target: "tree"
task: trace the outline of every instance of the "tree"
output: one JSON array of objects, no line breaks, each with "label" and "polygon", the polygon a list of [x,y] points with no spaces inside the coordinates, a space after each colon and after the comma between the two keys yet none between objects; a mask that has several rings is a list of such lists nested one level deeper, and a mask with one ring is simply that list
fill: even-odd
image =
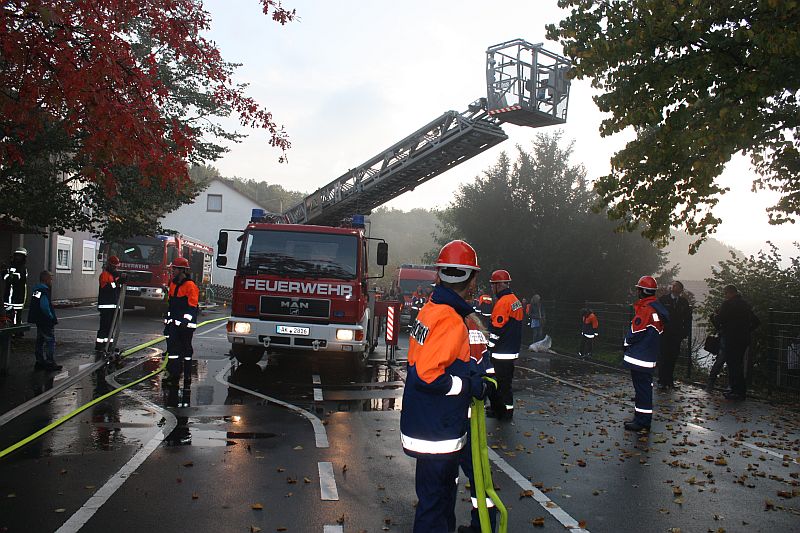
[{"label": "tree", "polygon": [[769,210],[771,223],[794,222],[800,211],[800,140],[799,71],[796,67],[800,46],[796,30],[800,23],[800,3],[777,0],[738,0],[732,3],[697,0],[640,0],[622,3],[603,0],[559,0],[560,8],[571,7],[571,14],[557,26],[548,25],[548,38],[559,39],[574,64],[572,74],[576,79],[592,78],[592,86],[603,92],[594,98],[599,109],[611,115],[601,123],[600,132],[604,137],[632,128],[637,136],[613,157],[611,173],[595,182],[601,206],[628,231],[642,224],[644,236],[666,242],[671,226],[682,227],[698,238],[693,250],[721,223],[712,210],[725,190],[716,180],[733,154],[748,153],[758,175],[753,188],[769,188],[782,194],[778,203]]},{"label": "tree", "polygon": [[662,255],[656,247],[639,236],[614,231],[613,225],[604,215],[591,211],[596,198],[586,178],[585,169],[580,165],[571,165],[572,143],[562,148],[560,134],[538,134],[529,153],[517,146],[517,159],[513,163],[506,153],[502,153],[495,164],[471,183],[461,186],[449,207],[440,214],[441,229],[439,243],[456,238],[464,239],[475,247],[482,268],[481,279],[485,285],[492,270],[503,268],[511,272],[515,289],[528,298],[534,291],[546,298],[556,298],[563,301],[625,301],[639,276],[658,271],[663,264]]},{"label": "tree", "polygon": [[[103,231],[102,209],[112,206],[120,211],[107,213],[112,219],[127,220],[126,209],[133,208],[132,219],[157,225],[158,213],[175,199],[190,200],[193,196],[186,165],[218,158],[223,150],[212,139],[238,140],[240,135],[223,130],[215,119],[236,113],[241,124],[268,130],[270,144],[284,151],[289,147],[288,138],[266,110],[244,94],[244,87],[231,80],[236,65],[224,62],[216,46],[201,35],[210,25],[209,15],[198,0],[9,0],[0,7],[0,204],[4,215],[12,217],[29,230],[82,230]],[[294,11],[286,11],[277,0],[260,0],[264,12],[283,25],[294,18]],[[43,199],[59,200],[53,209],[41,210]],[[146,202],[156,202],[148,216]],[[117,199],[121,194],[142,196]],[[160,187],[166,197],[156,196]]]}]

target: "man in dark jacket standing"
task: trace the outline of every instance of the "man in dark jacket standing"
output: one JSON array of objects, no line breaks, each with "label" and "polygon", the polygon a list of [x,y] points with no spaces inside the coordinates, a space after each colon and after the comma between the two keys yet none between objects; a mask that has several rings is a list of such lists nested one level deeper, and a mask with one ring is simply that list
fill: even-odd
[{"label": "man in dark jacket standing", "polygon": [[744,400],[746,396],[746,382],[744,372],[744,355],[751,341],[751,332],[760,325],[760,321],[753,312],[751,306],[743,299],[734,285],[727,285],[723,291],[725,300],[711,320],[720,335],[720,355],[727,364],[729,374],[730,390],[724,394],[726,398],[736,400]]},{"label": "man in dark jacket standing", "polygon": [[56,371],[62,369],[62,365],[57,365],[54,360],[55,341],[54,328],[58,322],[51,298],[52,274],[46,270],[41,272],[39,278],[40,282],[33,288],[31,302],[29,311],[28,322],[36,324],[37,328],[37,336],[35,344],[35,369],[40,370]]},{"label": "man in dark jacket standing", "polygon": [[680,354],[682,340],[688,336],[691,325],[691,310],[688,300],[683,296],[684,286],[680,281],[674,280],[671,285],[670,292],[662,296],[658,301],[668,310],[670,321],[664,324],[664,332],[661,336],[660,356],[658,362],[658,376],[659,390],[674,389],[674,370],[676,362]]}]

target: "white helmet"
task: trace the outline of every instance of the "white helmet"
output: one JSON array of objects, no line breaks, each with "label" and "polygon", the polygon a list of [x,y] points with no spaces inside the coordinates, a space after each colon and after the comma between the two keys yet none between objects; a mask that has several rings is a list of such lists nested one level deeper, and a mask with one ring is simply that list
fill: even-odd
[{"label": "white helmet", "polygon": [[25,256],[29,255],[28,254],[28,252],[26,248],[22,247],[18,248],[12,253],[17,254],[19,254]]}]

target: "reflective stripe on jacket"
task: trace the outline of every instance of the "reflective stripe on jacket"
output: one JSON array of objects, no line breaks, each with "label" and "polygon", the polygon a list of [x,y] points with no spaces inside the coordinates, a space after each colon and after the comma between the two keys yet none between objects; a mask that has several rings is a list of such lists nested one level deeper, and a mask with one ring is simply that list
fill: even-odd
[{"label": "reflective stripe on jacket", "polygon": [[22,267],[8,266],[3,273],[4,288],[3,299],[6,309],[10,309],[21,310],[26,300],[26,293],[27,271],[24,266]]},{"label": "reflective stripe on jacket", "polygon": [[[448,297],[460,298],[451,290],[437,287],[434,298],[423,307],[412,327],[408,356],[408,368],[401,417],[401,438],[404,451],[411,456],[420,456],[456,453],[466,445],[468,424],[467,411],[470,403],[469,384],[470,347],[468,330],[463,317],[449,303],[436,303],[443,292],[449,291]],[[464,307],[470,307],[461,299]]]},{"label": "reflective stripe on jacket", "polygon": [[656,365],[660,351],[660,337],[664,329],[664,322],[670,318],[666,309],[654,296],[648,296],[637,301],[634,305],[634,314],[629,332],[625,336],[624,344],[625,348],[623,360],[624,364],[630,368],[642,371],[653,371]]},{"label": "reflective stripe on jacket", "polygon": [[180,327],[197,328],[197,317],[199,309],[199,289],[193,280],[187,277],[181,283],[176,283],[173,279],[170,284],[167,316],[165,321],[167,325],[172,324]]},{"label": "reflective stripe on jacket", "polygon": [[491,315],[491,320],[488,346],[493,358],[498,359],[517,359],[519,354],[521,339],[522,321],[524,316],[522,303],[508,288],[499,293]]}]

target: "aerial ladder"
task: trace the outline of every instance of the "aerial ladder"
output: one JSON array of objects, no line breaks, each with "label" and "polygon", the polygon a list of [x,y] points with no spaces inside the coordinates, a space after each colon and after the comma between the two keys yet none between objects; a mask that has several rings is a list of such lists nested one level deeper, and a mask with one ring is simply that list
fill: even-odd
[{"label": "aerial ladder", "polygon": [[475,100],[464,112],[448,111],[369,160],[315,191],[281,214],[282,221],[295,224],[336,225],[354,213],[368,214],[374,209],[507,139],[501,125],[506,122],[522,126],[541,127],[566,123],[570,84],[567,74],[571,66],[566,58],[544,49],[542,43],[532,44],[520,38],[489,47],[486,52],[487,96]]}]

